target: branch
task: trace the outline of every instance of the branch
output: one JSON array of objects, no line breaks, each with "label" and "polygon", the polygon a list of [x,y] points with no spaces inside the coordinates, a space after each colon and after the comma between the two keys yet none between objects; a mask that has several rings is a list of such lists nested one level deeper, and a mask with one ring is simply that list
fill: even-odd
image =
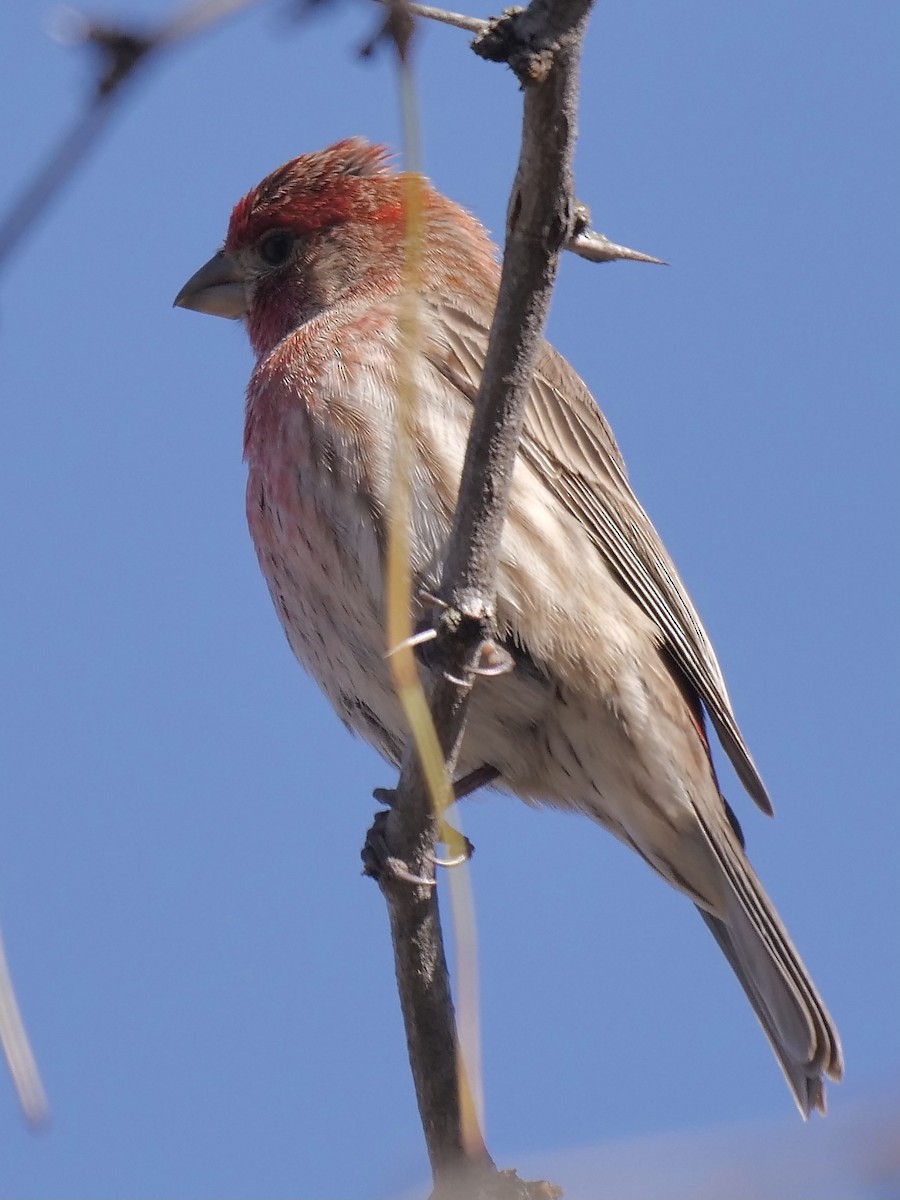
[{"label": "branch", "polygon": [[[77,12],[64,14],[55,31],[60,40],[90,47],[96,56],[94,85],[89,99],[42,166],[28,182],[0,222],[0,269],[80,166],[102,132],[123,91],[123,85],[132,78],[137,68],[162,48],[170,47],[259,0],[193,0],[172,18],[147,31],[112,23],[94,22]],[[38,1071],[17,1004],[5,957],[0,943],[0,1050],[5,1058],[25,1116],[33,1126],[41,1125],[47,1117],[47,1105]]]},{"label": "branch", "polygon": [[[409,11],[416,16],[432,20],[466,30],[480,35],[486,31],[491,23],[483,19],[416,3],[409,3]],[[389,3],[391,0],[379,0],[380,3]]]},{"label": "branch", "polygon": [[[455,772],[471,690],[482,649],[494,634],[497,567],[518,443],[561,251],[583,232],[583,214],[574,199],[572,167],[577,117],[579,59],[591,0],[534,0],[527,10],[510,13],[482,29],[474,48],[484,57],[509,63],[524,86],[524,114],[520,158],[509,204],[506,246],[499,295],[468,443],[455,516],[442,577],[437,623],[439,660],[444,670],[433,679],[429,701],[449,777]],[[527,1184],[495,1169],[481,1138],[465,1128],[461,1115],[467,1084],[462,1070],[434,882],[434,850],[439,826],[415,752],[408,748],[391,809],[378,820],[372,836],[380,853],[364,855],[368,869],[377,875],[389,910],[398,984],[417,1099],[438,1194],[538,1197],[556,1194],[549,1184]],[[396,870],[375,870],[374,858],[398,865]]]},{"label": "branch", "polygon": [[[524,37],[518,45],[507,31],[511,18],[517,18],[517,14],[512,13],[498,19],[487,20],[413,2],[403,4],[401,0],[376,0],[390,11],[379,33],[363,46],[363,55],[370,54],[381,36],[393,35],[396,40],[394,25],[400,6],[408,40],[409,34],[409,15],[456,27],[478,35],[472,46],[479,55],[495,61],[506,61],[519,73],[527,44]],[[576,204],[577,216],[565,248],[582,258],[598,263],[623,260],[659,265],[667,265],[664,260],[613,242],[602,233],[590,229],[591,219],[589,209],[580,202]],[[547,38],[538,30],[538,36],[530,35],[534,45],[531,49],[532,58],[536,57],[534,46],[547,44]]]}]

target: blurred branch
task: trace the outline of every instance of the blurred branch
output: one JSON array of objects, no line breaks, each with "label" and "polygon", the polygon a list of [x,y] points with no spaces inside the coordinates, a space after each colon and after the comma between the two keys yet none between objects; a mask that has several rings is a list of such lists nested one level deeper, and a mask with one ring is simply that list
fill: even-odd
[{"label": "blurred branch", "polygon": [[24,1114],[29,1123],[36,1128],[44,1124],[48,1115],[48,1107],[45,1093],[12,985],[3,943],[0,936],[0,1043]]},{"label": "blurred branch", "polygon": [[171,47],[261,0],[195,0],[174,17],[149,30],[141,30],[123,25],[93,21],[78,12],[63,12],[56,21],[56,33],[60,41],[90,47],[96,54],[94,86],[90,99],[45,162],[23,189],[0,224],[0,269],[43,213],[58,196],[98,139],[122,94],[123,85],[132,78],[137,68],[157,52]]},{"label": "blurred branch", "polygon": [[[126,26],[92,21],[78,12],[63,12],[57,20],[55,33],[61,40],[90,47],[96,54],[94,86],[89,100],[49,157],[23,189],[0,224],[0,269],[83,162],[104,128],[126,83],[151,55],[199,33],[259,0],[196,0],[172,18],[151,30],[140,31]],[[40,1125],[47,1118],[47,1103],[37,1067],[19,1009],[3,949],[0,942],[0,1042],[23,1112],[31,1125]]]}]

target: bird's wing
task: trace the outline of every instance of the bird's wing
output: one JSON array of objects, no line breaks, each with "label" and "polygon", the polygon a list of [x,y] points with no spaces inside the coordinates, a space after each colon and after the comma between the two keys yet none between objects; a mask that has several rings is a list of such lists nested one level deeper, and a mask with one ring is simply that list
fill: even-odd
[{"label": "bird's wing", "polygon": [[[703,702],[724,747],[748,793],[765,813],[773,812],[768,794],[737,724],[713,647],[674,565],[651,522],[630,488],[623,459],[610,428],[583,381],[555,349],[544,343],[533,380],[520,452],[559,495],[563,504],[584,525],[623,586],[660,629],[662,641],[676,665]],[[430,342],[427,353],[434,366],[460,391],[473,400],[480,381],[488,335],[480,317],[440,304],[439,337]]]}]

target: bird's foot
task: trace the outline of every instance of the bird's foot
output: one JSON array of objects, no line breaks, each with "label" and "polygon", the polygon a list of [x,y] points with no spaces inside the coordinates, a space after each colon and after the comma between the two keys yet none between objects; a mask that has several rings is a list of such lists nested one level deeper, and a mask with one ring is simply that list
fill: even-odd
[{"label": "bird's foot", "polygon": [[[448,680],[462,687],[470,686],[471,680],[461,678],[449,672],[442,660],[438,629],[442,619],[453,613],[447,601],[434,594],[423,590],[417,593],[416,599],[425,616],[407,643],[413,647],[417,660],[428,669],[441,670]],[[491,677],[511,672],[515,666],[514,656],[493,638],[486,638],[478,649],[478,660],[472,668],[472,674],[477,677]]]},{"label": "bird's foot", "polygon": [[[392,812],[388,809],[377,813],[367,835],[361,854],[364,875],[380,881],[387,879],[407,883],[414,886],[434,887],[436,882],[434,878],[413,873],[404,862],[390,851],[387,838],[387,825]],[[379,793],[390,789],[377,789]]]},{"label": "bird's foot", "polygon": [[[382,877],[386,871],[394,878],[404,880],[412,884],[434,886],[432,880],[409,871],[399,858],[390,854],[386,840],[386,824],[391,811],[396,807],[396,789],[380,787],[373,790],[373,798],[389,810],[377,814],[367,837],[362,853],[365,874],[376,878]],[[443,819],[441,825],[440,840],[443,844],[454,848],[454,852],[448,859],[430,853],[430,860],[437,866],[449,868],[461,865],[473,856],[475,848],[471,840]],[[485,764],[456,780],[453,788],[454,802],[495,781],[499,776],[499,771],[492,766]]]}]

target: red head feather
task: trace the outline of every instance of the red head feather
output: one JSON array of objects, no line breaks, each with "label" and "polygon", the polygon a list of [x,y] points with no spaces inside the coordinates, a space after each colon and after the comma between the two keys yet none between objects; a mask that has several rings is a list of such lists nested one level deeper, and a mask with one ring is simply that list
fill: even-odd
[{"label": "red head feather", "polygon": [[[310,233],[352,217],[372,221],[396,221],[402,218],[401,194],[397,178],[390,170],[388,149],[357,137],[343,140],[325,150],[300,156],[279,167],[254,188],[235,206],[230,220],[225,246],[228,252],[253,244],[262,233],[276,225],[282,225],[302,233]],[[372,179],[391,180],[394,186],[372,187]]]}]

